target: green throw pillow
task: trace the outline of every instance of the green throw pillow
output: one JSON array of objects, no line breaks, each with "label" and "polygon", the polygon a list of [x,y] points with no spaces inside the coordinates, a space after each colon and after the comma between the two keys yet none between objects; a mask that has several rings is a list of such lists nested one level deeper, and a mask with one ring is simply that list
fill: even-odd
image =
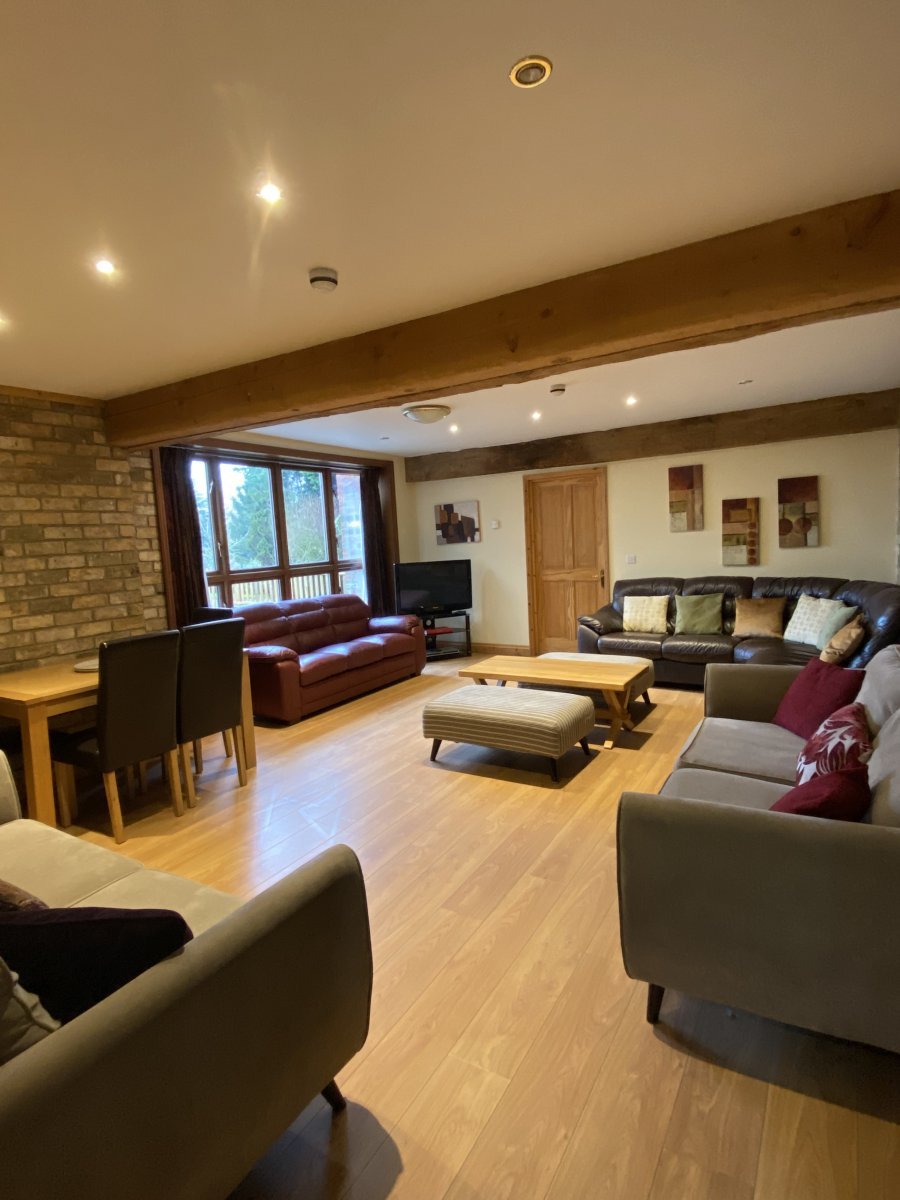
[{"label": "green throw pillow", "polygon": [[675,634],[722,634],[722,605],[724,597],[723,592],[704,595],[676,596],[676,613]]}]

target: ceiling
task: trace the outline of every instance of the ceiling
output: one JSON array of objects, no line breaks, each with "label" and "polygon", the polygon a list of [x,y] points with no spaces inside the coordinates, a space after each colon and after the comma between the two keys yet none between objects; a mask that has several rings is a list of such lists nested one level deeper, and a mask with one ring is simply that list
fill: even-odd
[{"label": "ceiling", "polygon": [[[403,417],[401,408],[387,408],[266,426],[259,433],[346,448],[404,456],[495,445],[860,392],[900,387],[900,309],[798,327],[734,342],[593,367],[535,381],[468,393],[445,400],[453,414],[440,424],[418,425]],[[553,383],[566,383],[563,397],[549,394]],[[633,407],[626,403],[629,396],[637,398]]]},{"label": "ceiling", "polygon": [[[367,5],[321,0],[87,0],[66,4],[37,0],[4,5],[0,95],[5,113],[0,200],[0,383],[107,397],[406,319],[789,214],[900,186],[899,6],[895,0],[769,0],[724,4],[719,0],[554,0],[401,0]],[[511,87],[506,71],[529,51],[548,54],[556,66],[549,83],[530,93]],[[306,271],[314,265],[335,266],[342,282],[331,296],[310,291]],[[285,189],[285,199],[270,211],[253,194],[267,173]],[[113,278],[100,278],[90,264],[104,254],[121,268]]]}]

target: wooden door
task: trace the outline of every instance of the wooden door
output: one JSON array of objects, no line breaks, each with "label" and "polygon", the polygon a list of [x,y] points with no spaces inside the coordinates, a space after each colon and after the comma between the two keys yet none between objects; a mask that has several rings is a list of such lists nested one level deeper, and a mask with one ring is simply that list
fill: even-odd
[{"label": "wooden door", "polygon": [[532,654],[555,650],[575,650],[577,642],[577,616],[592,613],[609,600],[606,468],[591,468],[580,471],[524,477],[530,639]]}]

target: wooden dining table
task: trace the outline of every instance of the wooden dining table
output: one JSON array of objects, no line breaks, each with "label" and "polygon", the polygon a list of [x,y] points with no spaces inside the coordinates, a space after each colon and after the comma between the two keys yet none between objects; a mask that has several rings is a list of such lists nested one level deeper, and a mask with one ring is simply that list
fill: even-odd
[{"label": "wooden dining table", "polygon": [[[52,826],[57,824],[49,740],[49,718],[91,707],[97,703],[98,673],[75,671],[75,659],[66,659],[46,666],[0,673],[0,716],[18,721],[22,735],[27,812],[31,818]],[[251,699],[248,661],[245,654],[243,661],[242,686],[242,725],[246,750],[246,766],[255,768],[257,759]]]}]

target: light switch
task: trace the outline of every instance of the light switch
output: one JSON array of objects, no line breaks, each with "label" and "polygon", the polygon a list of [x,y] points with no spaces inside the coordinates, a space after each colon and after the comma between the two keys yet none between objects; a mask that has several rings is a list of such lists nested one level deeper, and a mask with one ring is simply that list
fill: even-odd
[{"label": "light switch", "polygon": [[501,528],[501,522],[495,519],[490,521],[490,528],[494,530]]},{"label": "light switch", "polygon": [[635,565],[637,561],[637,556],[633,554],[627,554],[626,557],[626,565]]}]

